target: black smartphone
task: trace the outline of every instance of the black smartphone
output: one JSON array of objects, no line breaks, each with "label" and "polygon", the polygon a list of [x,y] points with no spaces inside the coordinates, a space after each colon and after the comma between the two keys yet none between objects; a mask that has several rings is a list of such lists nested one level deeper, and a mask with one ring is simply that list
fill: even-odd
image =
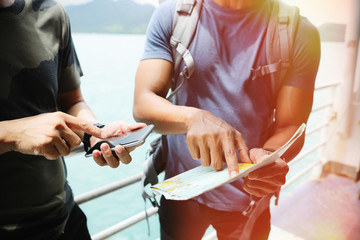
[{"label": "black smartphone", "polygon": [[127,132],[104,139],[98,142],[91,148],[86,152],[85,156],[88,157],[92,156],[92,151],[97,150],[101,151],[99,146],[103,143],[108,143],[115,157],[116,155],[114,151],[115,151],[115,146],[117,145],[121,145],[124,147],[130,147],[137,146],[143,143],[148,136],[151,132],[154,127],[155,126],[151,124],[142,128]]}]

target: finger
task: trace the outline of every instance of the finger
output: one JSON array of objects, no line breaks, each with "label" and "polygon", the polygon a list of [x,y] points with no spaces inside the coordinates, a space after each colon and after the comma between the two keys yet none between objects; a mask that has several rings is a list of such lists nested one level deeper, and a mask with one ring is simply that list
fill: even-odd
[{"label": "finger", "polygon": [[211,165],[213,169],[217,170],[221,170],[223,166],[222,163],[222,151],[218,144],[215,144],[215,141],[214,144],[213,143],[211,147],[210,145],[210,153]]},{"label": "finger", "polygon": [[146,126],[148,126],[144,123],[132,123],[128,125],[128,129],[126,130],[123,131],[130,131],[142,128]]},{"label": "finger", "polygon": [[47,144],[40,147],[37,150],[33,151],[35,152],[35,155],[39,155],[43,156],[47,159],[50,160],[54,160],[58,158],[60,156],[57,149],[56,149],[55,145],[51,144]]},{"label": "finger", "polygon": [[229,176],[232,177],[236,176],[239,172],[238,161],[238,157],[237,159],[236,153],[234,149],[234,148],[227,147],[229,148],[225,149],[224,150],[225,160],[227,164],[228,168]]},{"label": "finger", "polygon": [[241,162],[246,163],[252,163],[249,156],[249,150],[243,138],[241,133],[237,132],[235,135],[236,147],[239,153],[239,155]]},{"label": "finger", "polygon": [[144,144],[145,142],[146,141],[141,141],[140,143],[134,146],[130,147],[125,147],[126,151],[129,153],[136,149],[138,147]]},{"label": "finger", "polygon": [[261,189],[251,188],[244,184],[243,187],[243,188],[246,192],[252,196],[259,197],[261,198],[262,197],[269,195],[269,193],[265,191],[264,191]]},{"label": "finger", "polygon": [[108,144],[106,143],[102,143],[100,146],[100,147],[102,154],[103,157],[107,163],[111,168],[115,168],[119,166],[119,160],[115,158]]},{"label": "finger", "polygon": [[186,138],[189,150],[192,158],[195,159],[195,160],[200,159],[200,151],[198,146],[194,138],[194,137],[187,135],[187,138]]},{"label": "finger", "polygon": [[123,146],[119,145],[118,145],[116,146],[115,147],[115,152],[117,156],[123,164],[129,164],[132,160],[132,159],[129,153]]},{"label": "finger", "polygon": [[280,186],[284,185],[286,182],[286,174],[279,174],[277,175],[273,175],[275,176],[264,178],[266,177],[260,178],[254,178],[251,176],[247,176],[249,180],[253,181],[257,181],[265,183],[270,183],[275,185]]},{"label": "finger", "polygon": [[107,163],[103,158],[100,151],[96,150],[94,150],[92,154],[94,160],[99,166],[103,166],[107,165]]},{"label": "finger", "polygon": [[[128,153],[129,153],[135,150],[137,146],[132,146],[134,147],[127,147],[125,148]],[[116,150],[116,147],[115,148]]]},{"label": "finger", "polygon": [[273,178],[277,176],[281,176],[285,177],[287,174],[289,170],[289,167],[287,163],[281,159],[279,158],[280,159],[276,159],[274,163],[268,165],[260,168],[250,173],[249,172],[248,178],[253,180],[258,179],[262,179]]},{"label": "finger", "polygon": [[55,138],[54,141],[54,147],[60,156],[67,156],[71,152],[69,147],[65,141],[64,139],[63,141],[63,139],[59,137],[60,138]]},{"label": "finger", "polygon": [[62,138],[65,142],[70,150],[70,151],[74,149],[80,145],[81,143],[81,138],[75,133],[70,129],[65,129],[65,130],[60,133],[60,134]]},{"label": "finger", "polygon": [[210,156],[210,152],[209,149],[205,143],[205,142],[202,141],[200,144],[200,153],[201,165],[204,166],[210,166],[211,164]]},{"label": "finger", "polygon": [[227,138],[223,139],[222,147],[224,152],[225,158],[227,165],[230,178],[236,176],[239,172],[238,163],[238,159],[234,148],[234,144],[232,139],[230,138]]},{"label": "finger", "polygon": [[79,130],[85,132],[94,136],[98,138],[104,138],[106,137],[106,133],[103,132],[102,129],[99,128],[95,126],[91,123],[76,117],[69,115],[66,114],[65,117],[65,121],[68,127],[73,130]]},{"label": "finger", "polygon": [[256,196],[259,196],[259,193],[262,197],[263,196],[273,193],[279,189],[279,185],[269,182],[256,181],[252,181],[246,178],[243,186],[246,191]]}]

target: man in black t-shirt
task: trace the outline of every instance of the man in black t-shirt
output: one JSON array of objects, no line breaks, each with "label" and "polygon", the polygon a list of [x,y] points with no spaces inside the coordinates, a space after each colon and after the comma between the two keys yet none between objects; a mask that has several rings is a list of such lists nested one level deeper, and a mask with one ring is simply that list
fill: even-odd
[{"label": "man in black t-shirt", "polygon": [[[85,132],[91,135],[90,142],[97,141],[94,137],[101,138],[140,127],[145,125],[116,122],[99,129],[98,121],[83,99],[80,88],[80,79],[82,72],[72,41],[68,16],[62,7],[53,0],[0,0],[0,132],[0,182],[1,186],[0,205],[0,239],[90,239],[85,217],[74,201],[72,192],[66,181],[66,168],[63,158],[80,144]],[[117,158],[113,156],[108,145],[101,145],[102,155],[97,151],[93,153],[94,160],[100,165],[118,166],[119,162],[128,163],[132,160],[126,148],[116,145]]]}]

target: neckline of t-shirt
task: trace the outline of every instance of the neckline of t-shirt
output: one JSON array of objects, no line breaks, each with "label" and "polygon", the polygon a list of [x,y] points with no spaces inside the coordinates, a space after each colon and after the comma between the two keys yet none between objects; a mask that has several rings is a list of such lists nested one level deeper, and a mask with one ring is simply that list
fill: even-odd
[{"label": "neckline of t-shirt", "polygon": [[244,8],[239,9],[235,9],[224,7],[218,4],[213,0],[204,0],[204,4],[209,4],[210,6],[211,7],[221,12],[233,14],[235,13],[238,14],[243,14],[245,15],[251,13],[260,9],[267,0],[259,0],[262,1],[258,3]]},{"label": "neckline of t-shirt", "polygon": [[15,0],[13,4],[11,6],[5,7],[0,7],[0,13],[2,13],[7,12],[12,13],[16,15],[20,13],[23,9],[25,5],[25,1],[23,0]]},{"label": "neckline of t-shirt", "polygon": [[2,8],[0,8],[0,18],[3,19],[13,19],[22,16],[29,4],[29,1],[25,0],[15,0],[14,4],[8,7]]}]

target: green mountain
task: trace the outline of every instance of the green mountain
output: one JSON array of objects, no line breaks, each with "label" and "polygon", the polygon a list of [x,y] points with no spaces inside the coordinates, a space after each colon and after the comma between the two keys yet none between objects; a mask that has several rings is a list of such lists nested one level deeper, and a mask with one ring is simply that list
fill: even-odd
[{"label": "green mountain", "polygon": [[114,33],[139,34],[144,34],[146,30],[148,23],[155,8],[153,5],[148,4],[142,5],[130,0],[95,0],[86,4],[69,6],[65,7],[70,19],[72,32]]}]

